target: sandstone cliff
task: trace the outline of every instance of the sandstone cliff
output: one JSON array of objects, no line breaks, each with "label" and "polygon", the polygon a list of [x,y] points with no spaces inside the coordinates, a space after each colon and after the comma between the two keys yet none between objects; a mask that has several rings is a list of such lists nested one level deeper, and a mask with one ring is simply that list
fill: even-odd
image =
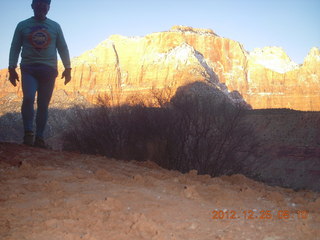
[{"label": "sandstone cliff", "polygon": [[[301,66],[294,64],[281,48],[271,47],[256,49],[248,54],[240,43],[217,35],[211,30],[179,26],[174,26],[171,30],[152,34],[142,37],[126,37],[114,35],[101,43],[95,48],[72,60],[72,67],[73,81],[65,87],[62,80],[57,79],[56,90],[63,90],[71,99],[78,95],[83,96],[90,101],[94,101],[97,95],[110,91],[121,91],[124,97],[134,93],[148,93],[153,88],[161,88],[168,86],[174,89],[184,84],[196,81],[203,81],[210,82],[225,93],[231,97],[238,94],[229,94],[233,91],[238,91],[247,102],[254,108],[289,108],[301,110],[320,110],[320,50],[316,48],[312,49]],[[0,73],[0,98],[12,93],[20,92],[20,88],[12,88],[5,79],[7,71],[3,69]]]}]

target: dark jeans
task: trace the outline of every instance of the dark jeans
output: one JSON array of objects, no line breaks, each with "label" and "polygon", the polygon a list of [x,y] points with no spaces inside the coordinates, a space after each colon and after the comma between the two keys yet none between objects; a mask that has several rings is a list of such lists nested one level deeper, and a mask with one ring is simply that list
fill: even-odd
[{"label": "dark jeans", "polygon": [[32,65],[21,65],[22,83],[23,97],[23,101],[21,109],[24,127],[24,131],[33,131],[34,111],[34,105],[35,95],[37,91],[37,104],[36,127],[36,136],[43,138],[43,136],[48,117],[48,108],[53,91],[56,77],[57,77],[58,73],[56,69],[46,65],[40,64],[36,64]]}]

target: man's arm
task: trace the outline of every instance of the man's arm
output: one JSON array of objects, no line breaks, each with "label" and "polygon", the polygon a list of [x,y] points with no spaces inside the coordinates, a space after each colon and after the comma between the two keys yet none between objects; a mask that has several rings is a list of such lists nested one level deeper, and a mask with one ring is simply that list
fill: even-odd
[{"label": "man's arm", "polygon": [[14,86],[18,85],[16,83],[16,81],[20,81],[19,80],[18,74],[17,74],[15,69],[17,66],[18,59],[21,51],[22,43],[22,38],[20,28],[20,24],[18,24],[15,30],[13,38],[11,45],[9,57],[9,79],[12,85]]},{"label": "man's arm", "polygon": [[65,68],[65,70],[62,75],[62,78],[65,78],[65,85],[69,82],[71,81],[71,65],[68,47],[66,42],[61,28],[59,24],[58,26],[58,31],[57,44],[57,48],[62,61]]}]

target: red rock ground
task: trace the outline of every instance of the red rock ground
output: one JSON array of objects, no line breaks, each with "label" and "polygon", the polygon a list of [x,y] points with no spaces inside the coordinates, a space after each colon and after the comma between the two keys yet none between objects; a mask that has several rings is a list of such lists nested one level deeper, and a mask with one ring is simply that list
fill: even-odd
[{"label": "red rock ground", "polygon": [[54,239],[71,240],[75,239],[98,240],[144,239],[149,240],[250,240],[308,240],[320,239],[320,194],[312,191],[297,191],[276,187],[271,187],[251,180],[241,175],[215,178],[197,175],[194,170],[187,174],[165,170],[150,162],[141,163],[120,161],[99,156],[82,155],[75,153],[53,151],[33,148],[15,144],[0,143],[0,240],[49,240]]}]

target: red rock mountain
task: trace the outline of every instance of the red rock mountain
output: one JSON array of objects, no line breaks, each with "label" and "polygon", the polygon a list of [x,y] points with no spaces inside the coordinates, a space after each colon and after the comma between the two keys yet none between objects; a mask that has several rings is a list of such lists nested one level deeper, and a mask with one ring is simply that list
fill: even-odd
[{"label": "red rock mountain", "polygon": [[[134,93],[148,93],[153,88],[162,88],[168,86],[174,89],[185,84],[196,81],[210,81],[227,94],[233,91],[238,91],[247,102],[254,108],[290,108],[300,110],[309,110],[316,111],[320,110],[320,49],[312,48],[301,66],[291,61],[284,51],[277,47],[268,47],[261,49],[256,49],[252,52],[247,52],[239,42],[218,36],[211,30],[179,26],[175,26],[168,31],[155,33],[142,37],[127,37],[114,35],[101,43],[95,48],[84,53],[80,56],[72,60],[72,67],[73,81],[65,87],[62,80],[57,79],[56,90],[62,90],[71,98],[80,94],[90,101],[94,101],[97,95],[111,91],[121,91],[124,97]],[[21,95],[20,88],[12,88],[6,79],[7,70],[1,70],[0,75],[0,98],[17,93]]]}]

